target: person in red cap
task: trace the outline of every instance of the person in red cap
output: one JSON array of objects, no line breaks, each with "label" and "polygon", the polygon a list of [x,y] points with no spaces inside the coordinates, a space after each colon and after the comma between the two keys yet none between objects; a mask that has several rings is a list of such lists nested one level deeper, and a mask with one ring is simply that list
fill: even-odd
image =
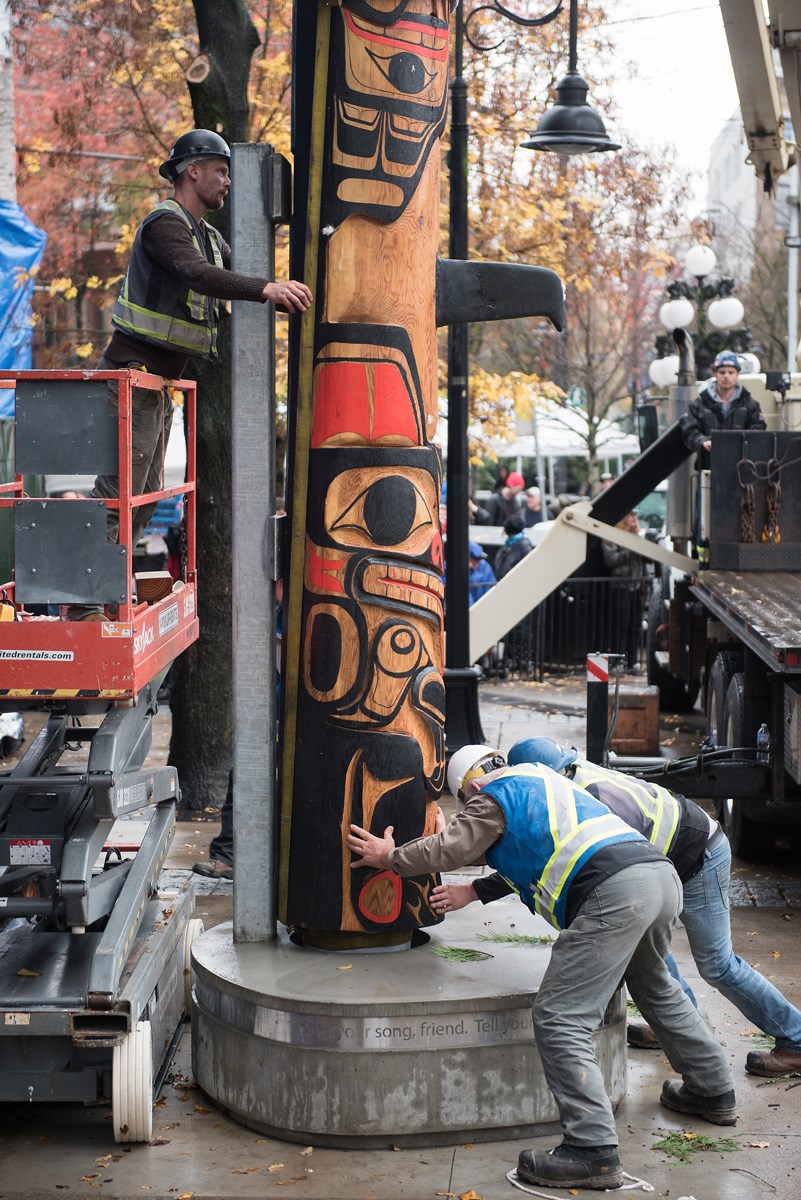
[{"label": "person in red cap", "polygon": [[488,524],[502,526],[510,516],[520,513],[523,506],[521,496],[525,483],[523,476],[517,472],[511,472],[507,477],[504,486],[490,497],[486,506],[490,516]]}]

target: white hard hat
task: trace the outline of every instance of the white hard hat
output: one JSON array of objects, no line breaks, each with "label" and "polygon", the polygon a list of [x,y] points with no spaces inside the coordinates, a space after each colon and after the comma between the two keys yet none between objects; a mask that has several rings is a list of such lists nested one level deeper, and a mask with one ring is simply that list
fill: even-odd
[{"label": "white hard hat", "polygon": [[462,747],[453,754],[448,765],[447,780],[449,790],[457,800],[464,801],[466,797],[464,789],[472,780],[497,769],[505,767],[507,763],[505,756],[491,746],[475,744]]}]

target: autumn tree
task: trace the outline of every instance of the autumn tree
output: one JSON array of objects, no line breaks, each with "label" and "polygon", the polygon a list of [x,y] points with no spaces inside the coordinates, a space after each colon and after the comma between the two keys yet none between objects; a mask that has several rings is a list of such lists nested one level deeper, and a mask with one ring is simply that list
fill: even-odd
[{"label": "autumn tree", "polygon": [[[550,100],[567,58],[567,20],[534,29],[520,29],[482,10],[467,26],[473,42],[496,48],[489,53],[468,52],[467,76],[470,92],[470,196],[471,256],[550,267],[560,274],[567,287],[567,335],[561,339],[547,323],[532,318],[473,327],[471,334],[471,425],[473,454],[486,454],[489,440],[515,437],[514,416],[525,416],[538,396],[554,397],[554,382],[565,392],[573,384],[583,389],[587,444],[591,460],[596,456],[598,426],[626,404],[631,384],[643,375],[657,307],[662,297],[671,237],[680,207],[681,189],[671,185],[671,168],[666,155],[629,150],[564,158],[519,148]],[[612,105],[602,99],[610,68],[611,40],[604,27],[605,9],[591,0],[579,7],[579,41],[594,104],[609,118]],[[518,4],[514,10],[529,16],[544,12],[542,4]]]},{"label": "autumn tree", "polygon": [[[290,4],[266,0],[248,5],[244,0],[134,0],[123,6],[111,0],[21,0],[15,6],[15,40],[24,118],[18,126],[21,203],[52,237],[44,275],[51,282],[38,301],[47,312],[52,365],[64,367],[99,354],[107,336],[101,327],[86,327],[86,289],[105,290],[92,266],[92,254],[116,248],[116,269],[106,291],[112,304],[137,225],[161,194],[156,169],[181,131],[193,126],[215,129],[230,143],[261,140],[288,149],[289,38]],[[200,815],[221,802],[231,759],[231,555],[230,326],[224,318],[219,337],[220,363],[194,363],[198,386],[198,516],[200,641],[175,663],[172,696],[173,731],[169,760],[179,769],[185,814]],[[210,217],[230,241],[228,209]]]},{"label": "autumn tree", "polygon": [[760,194],[754,223],[745,223],[738,212],[726,212],[718,215],[719,230],[704,230],[708,235],[714,231],[713,246],[720,262],[716,274],[733,275],[735,283],[735,293],[743,303],[745,311],[744,323],[750,331],[754,348],[763,369],[784,370],[787,364],[788,303],[788,251],[783,239],[788,230],[781,223],[782,212],[774,197]]}]

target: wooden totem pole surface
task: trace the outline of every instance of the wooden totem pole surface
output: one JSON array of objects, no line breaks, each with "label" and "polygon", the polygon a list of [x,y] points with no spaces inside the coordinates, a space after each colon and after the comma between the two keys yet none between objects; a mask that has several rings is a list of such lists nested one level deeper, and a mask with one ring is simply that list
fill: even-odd
[{"label": "wooden totem pole surface", "polygon": [[279,909],[281,920],[305,931],[304,938],[327,946],[403,942],[412,929],[435,921],[427,903],[435,877],[402,880],[390,873],[351,869],[345,838],[350,821],[379,832],[393,824],[397,843],[432,832],[444,778],[443,549],[438,516],[442,460],[432,440],[437,426],[437,357],[435,303],[441,135],[446,120],[449,0],[296,0],[294,46],[295,207],[292,273],[313,286],[315,306],[303,319],[291,350],[289,495],[291,523],[284,620]]}]

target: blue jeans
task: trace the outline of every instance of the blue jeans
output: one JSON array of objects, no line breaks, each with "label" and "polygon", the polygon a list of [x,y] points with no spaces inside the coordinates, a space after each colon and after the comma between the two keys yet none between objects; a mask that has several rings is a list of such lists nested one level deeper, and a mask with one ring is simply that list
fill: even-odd
[{"label": "blue jeans", "polygon": [[[801,1013],[765,977],[734,953],[731,937],[729,892],[731,849],[727,838],[723,837],[711,848],[706,849],[702,869],[683,885],[684,904],[680,919],[685,927],[691,951],[701,977],[734,1004],[754,1026],[775,1039],[778,1048],[801,1051]],[[680,975],[672,956],[668,954],[666,961],[668,968],[695,1004],[695,997]]]},{"label": "blue jeans", "polygon": [[593,1044],[593,1034],[622,978],[637,1006],[657,1034],[671,1064],[692,1091],[700,1095],[720,1095],[734,1086],[726,1055],[711,1031],[666,969],[664,958],[682,903],[681,885],[672,865],[666,859],[628,866],[600,883],[586,898],[569,927],[563,930],[552,947],[551,957],[533,1005],[534,1033],[545,1077],[557,1103],[566,1143],[581,1146],[617,1145],[614,1117]]}]

